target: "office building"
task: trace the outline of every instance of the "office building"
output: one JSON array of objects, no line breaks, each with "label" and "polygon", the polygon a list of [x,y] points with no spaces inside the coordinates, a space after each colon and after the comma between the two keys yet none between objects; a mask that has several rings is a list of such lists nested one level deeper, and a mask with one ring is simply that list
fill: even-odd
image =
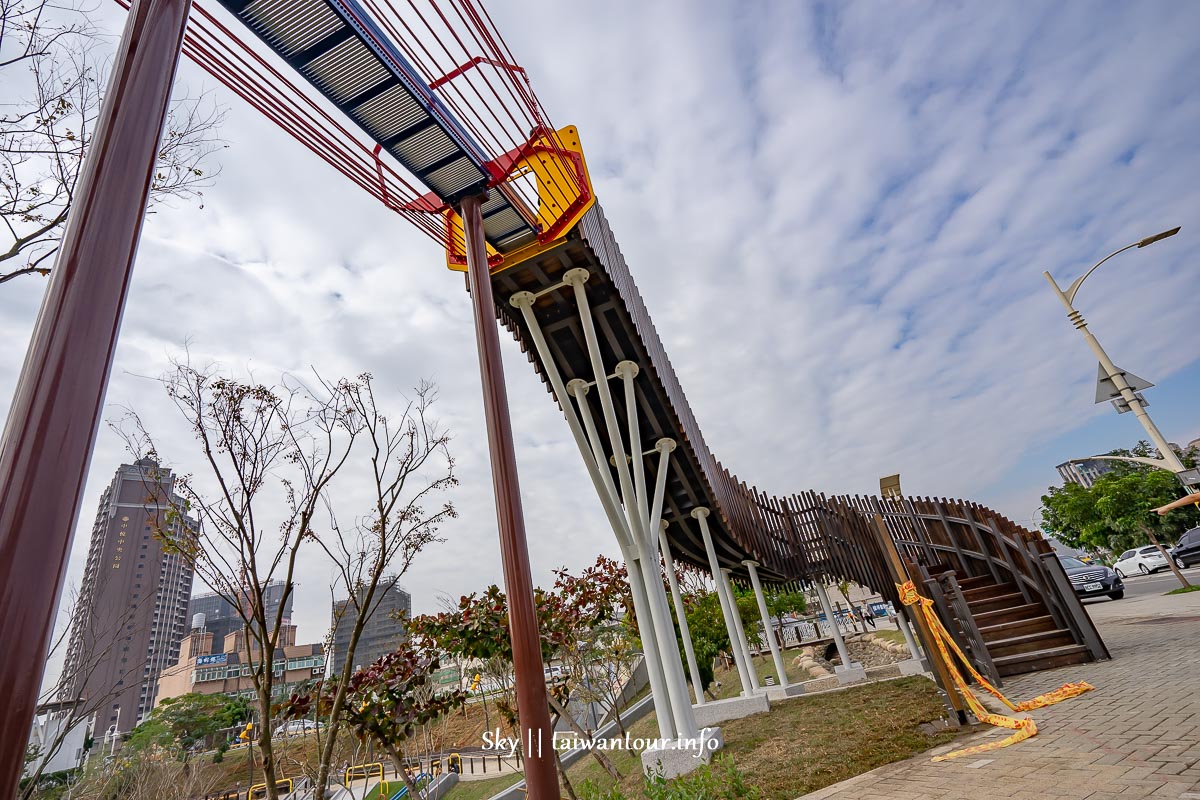
[{"label": "office building", "polygon": [[[222,643],[229,634],[242,629],[244,623],[242,617],[232,602],[224,596],[213,593],[193,595],[186,618],[194,623],[197,614],[203,614],[203,628],[213,634],[215,642]],[[263,588],[263,597],[267,621],[273,621],[278,613],[281,603],[283,606],[282,624],[286,625],[291,623],[294,592],[287,592],[285,583],[279,581],[270,581]]]},{"label": "office building", "polygon": [[[411,595],[396,584],[396,578],[384,576],[380,582],[377,592],[383,591],[382,597],[375,596],[355,651],[354,668],[366,667],[383,655],[396,649],[406,638],[404,622],[411,615]],[[332,624],[333,634],[333,671],[340,674],[345,662],[350,639],[356,620],[356,608],[348,599],[334,602]],[[360,590],[358,594],[361,604],[366,590]]]}]

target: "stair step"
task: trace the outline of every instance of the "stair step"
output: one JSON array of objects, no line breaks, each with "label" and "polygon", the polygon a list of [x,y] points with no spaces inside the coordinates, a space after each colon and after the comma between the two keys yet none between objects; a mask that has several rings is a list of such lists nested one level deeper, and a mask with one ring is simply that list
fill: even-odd
[{"label": "stair step", "polygon": [[979,628],[984,641],[988,644],[1005,639],[1046,631],[1051,631],[1056,629],[1053,617],[1047,614],[992,625]]},{"label": "stair step", "polygon": [[1006,583],[994,584],[981,586],[964,590],[963,595],[969,604],[973,601],[982,600],[1013,593],[1019,591],[1015,583]]},{"label": "stair step", "polygon": [[1090,659],[1086,646],[1076,644],[1012,655],[993,659],[1000,676],[1008,676],[1082,663]]},{"label": "stair step", "polygon": [[968,600],[968,605],[972,614],[977,617],[981,614],[1025,604],[1024,596],[1019,592],[1011,592],[977,600]]},{"label": "stair step", "polygon": [[959,580],[959,586],[965,591],[969,589],[996,584],[996,580],[989,576],[976,576],[974,577],[964,578]]},{"label": "stair step", "polygon": [[981,611],[972,607],[972,613],[978,627],[983,628],[1007,624],[1045,615],[1047,611],[1045,607],[1041,602],[1010,606],[990,611]]},{"label": "stair step", "polygon": [[994,660],[1009,656],[1038,651],[1044,651],[1076,644],[1075,640],[1070,632],[1064,629],[1053,629],[1051,630],[1012,636],[1008,638],[986,642],[987,650]]}]

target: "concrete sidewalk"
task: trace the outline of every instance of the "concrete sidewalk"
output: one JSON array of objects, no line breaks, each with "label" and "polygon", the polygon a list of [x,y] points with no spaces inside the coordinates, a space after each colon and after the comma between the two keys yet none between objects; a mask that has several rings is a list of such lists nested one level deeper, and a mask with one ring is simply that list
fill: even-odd
[{"label": "concrete sidewalk", "polygon": [[[1040,730],[1033,739],[991,752],[933,764],[927,754],[884,767],[804,796],[804,800],[915,800],[919,799],[964,800],[1010,797],[1025,800],[1127,800],[1152,797],[1200,800],[1200,592],[1168,597],[1157,595],[1087,604],[1114,660],[1007,679],[1002,691],[1013,701],[1025,700],[1069,681],[1087,680],[1097,690],[1031,713]],[[1009,732],[989,730],[935,751],[943,752],[1003,736]]]}]

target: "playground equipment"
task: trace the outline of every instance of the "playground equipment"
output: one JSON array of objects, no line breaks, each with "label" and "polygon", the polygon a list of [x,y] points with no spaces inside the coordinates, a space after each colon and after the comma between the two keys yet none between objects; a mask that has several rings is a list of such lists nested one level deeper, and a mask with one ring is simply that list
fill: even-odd
[{"label": "playground equipment", "polygon": [[384,772],[383,764],[379,762],[366,763],[368,764],[353,765],[345,769],[343,777],[346,784],[353,780],[364,779],[369,779],[372,775],[376,774],[381,782],[383,780]]},{"label": "playground equipment", "polygon": [[[267,788],[267,783],[260,783],[250,787],[248,791],[248,800],[255,800],[268,797]],[[291,794],[294,790],[294,780],[290,778],[279,779],[275,782],[276,790],[283,794]]]},{"label": "playground equipment", "polygon": [[[554,127],[511,51],[479,0],[411,0],[402,17],[392,0],[220,0],[220,8],[177,0],[135,0],[12,408],[0,449],[0,581],[0,638],[11,644],[0,662],[0,716],[24,730],[33,716],[44,656],[106,385],[175,67],[181,51],[330,165],[443,246],[449,267],[467,270],[479,351],[506,592],[509,599],[522,738],[527,743],[526,776],[531,798],[559,796],[496,317],[520,340],[562,411],[626,561],[662,738],[694,739],[697,728],[657,564],[676,557],[713,574],[746,690],[759,690],[732,594],[733,581],[751,586],[761,602],[763,583],[811,582],[829,611],[824,584],[848,578],[869,587],[900,608],[885,549],[895,547],[910,578],[932,593],[948,630],[962,634],[972,657],[1023,670],[1107,655],[1046,543],[995,513],[966,502],[830,498],[812,492],[773,498],[738,480],[710,452],[591,186],[577,130]],[[16,785],[24,744],[10,736],[0,749],[0,784]],[[238,34],[251,30],[263,45],[251,47]],[[780,655],[773,646],[777,674],[787,683]],[[844,666],[849,659],[833,625]]]}]

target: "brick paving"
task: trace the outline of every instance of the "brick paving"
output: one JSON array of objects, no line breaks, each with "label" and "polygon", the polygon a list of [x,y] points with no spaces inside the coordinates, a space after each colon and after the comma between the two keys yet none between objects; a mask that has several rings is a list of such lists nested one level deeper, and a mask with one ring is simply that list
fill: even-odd
[{"label": "brick paving", "polygon": [[[1200,799],[1200,593],[1167,597],[1157,595],[1087,605],[1112,655],[1112,660],[1005,679],[1004,693],[1017,702],[1071,681],[1086,680],[1097,690],[1031,713],[1040,731],[1034,738],[999,750],[939,763],[930,762],[928,754],[886,766],[805,796],[802,800],[974,800],[1011,797],[1026,800],[1130,800],[1136,798]],[[1009,732],[990,729],[933,752],[942,752],[1004,736]]]}]

